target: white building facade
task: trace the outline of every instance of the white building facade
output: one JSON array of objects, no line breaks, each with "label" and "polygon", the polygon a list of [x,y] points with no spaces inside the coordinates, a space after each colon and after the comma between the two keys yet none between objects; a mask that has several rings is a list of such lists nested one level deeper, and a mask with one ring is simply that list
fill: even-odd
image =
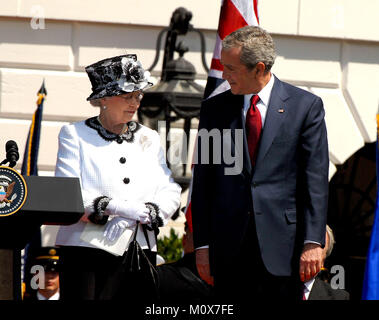
[{"label": "white building facade", "polygon": [[[52,175],[54,171],[58,144],[57,139],[61,126],[69,122],[81,120],[96,115],[98,111],[85,100],[92,90],[83,67],[104,58],[127,53],[136,53],[146,69],[151,65],[155,57],[157,37],[162,28],[168,26],[173,11],[179,7],[184,7],[193,13],[191,23],[205,34],[207,48],[206,57],[209,65],[212,57],[216,37],[221,1],[179,0],[166,0],[160,1],[102,0],[0,0],[0,157],[5,158],[5,141],[16,140],[20,150],[20,158],[17,169],[21,167],[26,138],[36,105],[37,93],[44,79],[48,95],[45,101],[38,163],[40,175]],[[330,155],[330,179],[336,171],[335,165],[341,164],[365,144],[376,140],[376,117],[379,99],[379,0],[363,0],[358,3],[353,0],[285,0],[259,0],[259,11],[260,25],[272,34],[277,46],[278,57],[272,71],[281,79],[313,92],[322,97],[325,106]],[[199,35],[191,34],[186,38],[190,51],[185,56],[196,68],[199,82],[204,85],[207,75],[201,63]],[[153,76],[159,80],[163,51]],[[171,224],[181,233],[182,217]],[[51,233],[46,233],[45,244],[53,242]],[[186,204],[186,193],[181,204]],[[193,136],[196,131],[196,125],[193,129]]]}]

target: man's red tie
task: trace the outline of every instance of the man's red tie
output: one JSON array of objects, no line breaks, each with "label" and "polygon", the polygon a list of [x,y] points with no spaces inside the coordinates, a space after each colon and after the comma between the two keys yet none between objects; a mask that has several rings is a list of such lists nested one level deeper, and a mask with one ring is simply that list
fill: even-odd
[{"label": "man's red tie", "polygon": [[260,99],[258,95],[253,95],[251,99],[251,104],[246,116],[246,129],[248,146],[250,158],[253,168],[256,160],[259,142],[260,137],[262,128],[262,121],[260,112],[256,105],[259,100]]}]

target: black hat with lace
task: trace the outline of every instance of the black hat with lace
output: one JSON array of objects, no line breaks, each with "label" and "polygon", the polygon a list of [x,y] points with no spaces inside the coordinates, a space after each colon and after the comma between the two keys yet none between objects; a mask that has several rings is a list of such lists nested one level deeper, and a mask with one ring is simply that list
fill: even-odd
[{"label": "black hat with lace", "polygon": [[146,89],[152,86],[152,83],[148,81],[150,74],[149,72],[144,70],[141,64],[137,59],[137,55],[133,54],[127,54],[105,59],[88,66],[85,69],[92,85],[92,93],[86,100],[92,100],[125,94],[132,92]]}]

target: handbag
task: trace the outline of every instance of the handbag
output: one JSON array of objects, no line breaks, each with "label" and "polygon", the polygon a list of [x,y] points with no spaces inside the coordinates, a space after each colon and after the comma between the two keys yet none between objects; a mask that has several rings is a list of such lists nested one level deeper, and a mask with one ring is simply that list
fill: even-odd
[{"label": "handbag", "polygon": [[[123,262],[125,264],[125,268],[127,272],[131,273],[134,277],[139,278],[143,277],[143,279],[139,279],[139,281],[143,280],[144,286],[148,289],[153,290],[150,294],[154,293],[154,297],[158,299],[158,273],[155,267],[139,244],[136,239],[138,230],[139,222],[137,222],[132,241],[130,243]],[[151,252],[151,248],[145,225],[142,225],[142,229],[150,252]]]},{"label": "handbag", "polygon": [[[133,295],[127,298],[132,300],[141,296],[143,296],[145,301],[153,301],[158,299],[159,295],[158,273],[155,267],[151,262],[149,258],[136,239],[139,228],[139,222],[137,222],[133,235],[127,250],[122,257],[121,263],[117,267],[114,273],[109,278],[100,297],[101,300],[118,299],[124,299],[126,294],[132,293]],[[141,225],[149,250],[148,252],[152,252],[145,225]]]}]

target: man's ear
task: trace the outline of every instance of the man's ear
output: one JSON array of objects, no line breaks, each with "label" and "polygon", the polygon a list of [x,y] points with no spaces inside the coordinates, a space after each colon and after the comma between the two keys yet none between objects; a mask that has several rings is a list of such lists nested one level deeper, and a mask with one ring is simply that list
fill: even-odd
[{"label": "man's ear", "polygon": [[264,75],[266,66],[265,65],[263,62],[258,62],[255,68],[256,74],[256,76],[262,76]]}]

